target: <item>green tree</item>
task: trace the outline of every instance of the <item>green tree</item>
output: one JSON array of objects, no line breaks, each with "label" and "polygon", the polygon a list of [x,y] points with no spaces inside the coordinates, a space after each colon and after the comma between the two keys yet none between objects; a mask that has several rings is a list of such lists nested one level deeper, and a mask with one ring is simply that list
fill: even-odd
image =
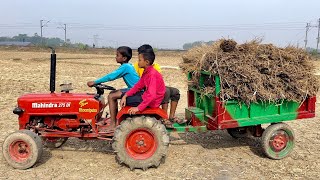
[{"label": "green tree", "polygon": [[210,41],[206,42],[202,41],[197,41],[190,43],[186,43],[183,45],[183,49],[186,50],[190,49],[194,47],[203,45],[204,44],[210,45],[214,43],[216,41]]},{"label": "green tree", "polygon": [[14,36],[12,39],[14,40],[12,41],[25,42],[27,41],[29,37],[28,38],[27,34],[19,34],[18,36]]}]

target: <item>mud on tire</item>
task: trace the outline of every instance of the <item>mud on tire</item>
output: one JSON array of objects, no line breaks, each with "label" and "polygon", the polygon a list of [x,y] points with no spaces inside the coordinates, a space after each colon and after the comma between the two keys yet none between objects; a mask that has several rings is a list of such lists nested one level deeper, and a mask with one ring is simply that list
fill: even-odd
[{"label": "mud on tire", "polygon": [[5,159],[8,163],[11,166],[17,169],[27,169],[31,167],[41,158],[43,150],[43,146],[41,138],[35,133],[29,130],[19,130],[8,135],[5,139],[3,145],[3,155]]},{"label": "mud on tire", "polygon": [[152,117],[139,116],[132,118],[128,118],[121,123],[117,128],[114,135],[113,142],[112,146],[116,154],[116,159],[118,163],[127,165],[131,170],[138,168],[145,170],[151,167],[157,167],[164,162],[169,144],[169,137],[166,130],[165,126],[159,121]]}]

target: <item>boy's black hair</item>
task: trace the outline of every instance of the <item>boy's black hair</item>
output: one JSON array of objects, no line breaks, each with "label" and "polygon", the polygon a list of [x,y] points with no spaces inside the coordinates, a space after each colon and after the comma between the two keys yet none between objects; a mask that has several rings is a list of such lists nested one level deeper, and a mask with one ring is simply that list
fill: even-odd
[{"label": "boy's black hair", "polygon": [[146,51],[145,49],[142,53],[138,53],[141,54],[143,56],[144,60],[147,60],[151,63],[148,65],[152,65],[154,63],[155,57],[155,53],[152,51],[154,50],[148,49]]},{"label": "boy's black hair", "polygon": [[152,46],[148,44],[145,44],[141,46],[138,48],[138,54],[140,54],[146,51],[148,51],[152,50],[153,52],[153,50]]},{"label": "boy's black hair", "polygon": [[155,54],[151,45],[147,44],[145,44],[141,46],[138,49],[138,54],[142,54],[142,55],[144,59],[149,61],[151,66],[154,62],[155,58]]},{"label": "boy's black hair", "polygon": [[127,62],[129,62],[129,61],[132,57],[132,49],[130,47],[124,46],[120,46],[122,47],[118,47],[117,50],[122,56],[127,58]]}]

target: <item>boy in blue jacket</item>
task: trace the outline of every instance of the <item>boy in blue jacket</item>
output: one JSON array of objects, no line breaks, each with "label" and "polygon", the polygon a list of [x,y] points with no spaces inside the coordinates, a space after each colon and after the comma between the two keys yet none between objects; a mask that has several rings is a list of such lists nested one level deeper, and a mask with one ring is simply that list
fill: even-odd
[{"label": "boy in blue jacket", "polygon": [[117,49],[116,54],[116,62],[120,64],[121,64],[119,68],[112,72],[94,81],[90,81],[86,83],[90,87],[94,86],[93,85],[114,80],[122,77],[128,88],[113,91],[108,95],[108,99],[110,116],[110,125],[108,129],[112,129],[115,128],[116,121],[116,117],[118,110],[118,105],[117,100],[121,98],[122,93],[124,93],[134,86],[139,80],[140,79],[132,64],[128,63],[132,56],[132,49],[126,46],[122,46]]}]

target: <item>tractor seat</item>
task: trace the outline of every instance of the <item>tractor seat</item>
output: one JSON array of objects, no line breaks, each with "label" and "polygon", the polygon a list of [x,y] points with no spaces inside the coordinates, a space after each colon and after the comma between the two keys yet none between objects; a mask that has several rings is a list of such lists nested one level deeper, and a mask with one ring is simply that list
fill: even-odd
[{"label": "tractor seat", "polygon": [[[135,114],[136,115],[156,115],[156,117],[159,117],[163,119],[168,119],[167,113],[162,109],[160,108],[146,108],[144,111],[140,112],[140,111]],[[117,119],[121,120],[128,116],[130,116],[128,112],[128,110],[132,107],[130,106],[126,106],[120,110],[117,115]]]}]

